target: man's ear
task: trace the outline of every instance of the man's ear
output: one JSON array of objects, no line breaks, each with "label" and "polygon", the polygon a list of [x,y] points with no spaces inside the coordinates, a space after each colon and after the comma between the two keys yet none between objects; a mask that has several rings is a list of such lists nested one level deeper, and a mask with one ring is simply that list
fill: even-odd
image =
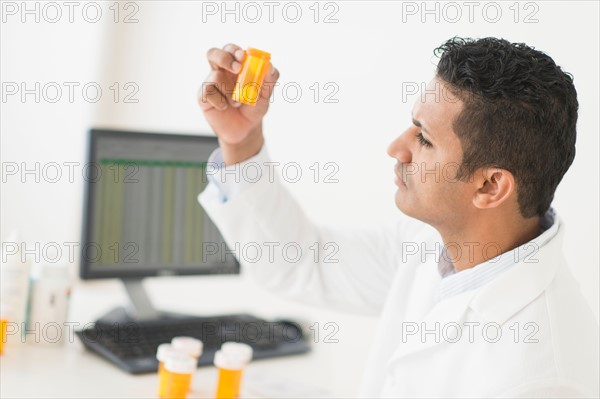
[{"label": "man's ear", "polygon": [[507,170],[496,167],[490,167],[488,168],[483,168],[476,173],[475,183],[476,185],[476,190],[473,197],[473,202],[474,206],[480,209],[488,209],[497,207],[504,203],[512,194],[516,189],[515,179],[512,173]]}]

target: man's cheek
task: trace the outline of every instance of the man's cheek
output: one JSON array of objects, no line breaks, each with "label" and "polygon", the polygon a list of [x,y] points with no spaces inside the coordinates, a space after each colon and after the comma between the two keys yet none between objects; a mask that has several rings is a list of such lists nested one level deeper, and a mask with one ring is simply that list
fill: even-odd
[{"label": "man's cheek", "polygon": [[426,163],[422,163],[420,168],[419,175],[420,181],[425,184],[436,185],[441,183],[441,167],[439,162],[430,162]]}]

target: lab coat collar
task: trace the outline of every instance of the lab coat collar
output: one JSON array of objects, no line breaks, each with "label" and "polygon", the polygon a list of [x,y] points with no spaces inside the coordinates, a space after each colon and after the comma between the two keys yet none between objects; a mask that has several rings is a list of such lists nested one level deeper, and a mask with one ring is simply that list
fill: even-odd
[{"label": "lab coat collar", "polygon": [[[557,217],[556,222],[552,227],[557,229],[555,236],[537,251],[536,255],[523,259],[512,268],[478,289],[471,290],[442,300],[436,304],[422,320],[418,321],[418,327],[439,325],[444,326],[453,323],[460,323],[469,308],[484,318],[502,325],[515,314],[542,293],[551,282],[556,274],[560,262],[564,230],[562,220]],[[445,340],[425,339],[427,340],[414,340],[402,343],[391,357],[388,366],[406,356],[438,345]]]},{"label": "lab coat collar", "polygon": [[557,217],[556,222],[552,227],[557,229],[555,236],[538,250],[535,254],[520,261],[513,267],[479,289],[473,297],[470,304],[471,309],[486,319],[493,321],[501,325],[541,294],[553,280],[555,276],[562,258],[562,248],[564,232],[563,221]]}]

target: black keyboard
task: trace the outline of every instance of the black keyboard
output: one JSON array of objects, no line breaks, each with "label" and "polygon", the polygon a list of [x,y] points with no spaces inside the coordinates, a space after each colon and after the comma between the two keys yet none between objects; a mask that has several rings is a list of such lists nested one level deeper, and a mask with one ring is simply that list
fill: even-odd
[{"label": "black keyboard", "polygon": [[299,325],[292,321],[268,321],[249,315],[229,315],[213,317],[183,317],[150,321],[107,324],[97,323],[93,326],[76,332],[83,344],[89,349],[97,353],[127,372],[135,374],[141,373],[156,372],[158,367],[156,356],[157,347],[163,343],[169,343],[173,337],[180,336],[194,337],[202,341],[204,345],[203,352],[198,362],[199,366],[212,365],[215,352],[221,347],[222,343],[230,341],[246,343],[253,348],[253,359],[260,359],[304,353],[309,351],[310,347]]}]

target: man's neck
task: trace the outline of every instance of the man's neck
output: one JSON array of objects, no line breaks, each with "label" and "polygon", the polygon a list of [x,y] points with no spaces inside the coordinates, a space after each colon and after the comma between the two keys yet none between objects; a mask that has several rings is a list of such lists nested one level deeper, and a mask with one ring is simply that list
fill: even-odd
[{"label": "man's neck", "polygon": [[457,228],[438,229],[442,237],[447,253],[445,259],[452,262],[456,272],[468,269],[513,249],[532,240],[540,234],[540,217],[535,217],[526,219],[520,218],[509,218],[490,215],[489,217],[474,218],[473,222]]}]

